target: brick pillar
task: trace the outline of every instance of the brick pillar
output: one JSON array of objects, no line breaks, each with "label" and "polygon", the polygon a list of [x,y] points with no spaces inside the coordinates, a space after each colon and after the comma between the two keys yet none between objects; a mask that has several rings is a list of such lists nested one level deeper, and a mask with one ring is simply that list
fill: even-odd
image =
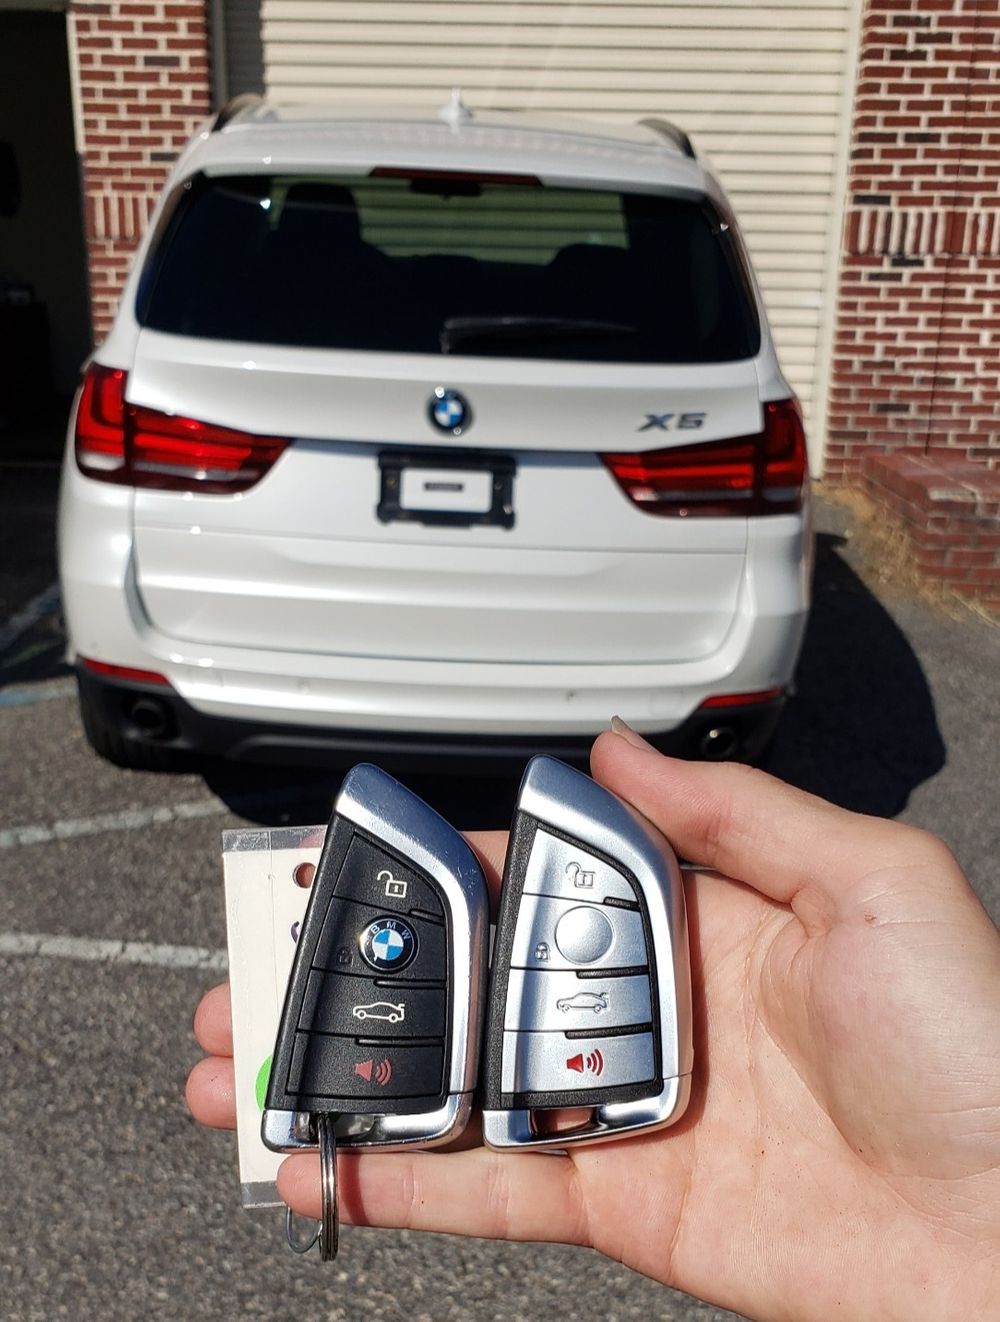
[{"label": "brick pillar", "polygon": [[82,127],[85,219],[93,326],[96,341],[107,332],[115,313],[134,249],[172,161],[200,121],[210,113],[210,68],[205,0],[73,0],[70,13],[77,60]]},{"label": "brick pillar", "polygon": [[1000,467],[1000,194],[1000,0],[867,0],[856,98],[831,390],[826,473],[831,480],[857,483],[867,455],[887,451],[944,457],[990,470]]}]

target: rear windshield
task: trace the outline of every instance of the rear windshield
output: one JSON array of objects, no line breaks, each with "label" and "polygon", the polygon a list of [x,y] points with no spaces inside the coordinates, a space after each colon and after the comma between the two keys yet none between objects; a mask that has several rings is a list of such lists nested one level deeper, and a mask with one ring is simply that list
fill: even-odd
[{"label": "rear windshield", "polygon": [[745,358],[758,352],[759,331],[733,238],[706,204],[667,196],[541,186],[535,181],[394,172],[361,178],[283,176],[197,177],[183,187],[145,269],[136,310],[141,324],[159,331],[187,336],[317,348],[642,363],[706,363]]}]

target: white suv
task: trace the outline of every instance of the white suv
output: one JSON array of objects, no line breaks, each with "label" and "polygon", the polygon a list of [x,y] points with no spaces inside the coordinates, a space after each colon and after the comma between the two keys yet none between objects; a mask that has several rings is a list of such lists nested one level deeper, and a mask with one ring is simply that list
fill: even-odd
[{"label": "white suv", "polygon": [[96,751],[124,765],[158,766],[184,750],[246,758],[340,761],[374,750],[383,761],[451,754],[522,757],[543,747],[576,756],[616,712],[656,742],[691,756],[755,757],[775,724],[791,680],[808,609],[809,549],[806,454],[799,409],[781,372],[743,244],[720,186],[679,129],[654,119],[632,129],[468,112],[456,98],[436,116],[276,110],[253,98],[196,135],[174,168],[139,252],[113,330],[89,363],[70,425],[59,521],[61,581],[85,729]]}]

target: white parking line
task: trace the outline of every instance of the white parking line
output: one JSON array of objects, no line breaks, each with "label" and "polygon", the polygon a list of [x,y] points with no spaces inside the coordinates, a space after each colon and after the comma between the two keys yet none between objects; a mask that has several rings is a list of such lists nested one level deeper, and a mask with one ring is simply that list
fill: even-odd
[{"label": "white parking line", "polygon": [[55,610],[58,606],[60,598],[59,584],[57,580],[29,601],[22,609],[16,612],[0,628],[0,653],[6,651],[24,633],[42,618]]},{"label": "white parking line", "polygon": [[249,816],[265,808],[272,811],[284,804],[292,805],[301,804],[303,797],[310,793],[310,787],[290,785],[263,792],[234,796],[227,802],[217,799],[204,799],[170,805],[160,805],[78,818],[60,819],[50,823],[29,823],[0,830],[0,850],[88,836],[109,832],[131,831],[148,826],[230,815]]},{"label": "white parking line", "polygon": [[229,967],[226,951],[199,947],[126,941],[105,940],[54,935],[8,932],[0,934],[0,956],[29,956],[87,961],[111,964],[140,965],[171,969],[198,969],[223,972]]},{"label": "white parking line", "polygon": [[39,844],[109,832],[135,830],[145,826],[226,815],[234,809],[219,800],[199,800],[168,806],[164,805],[142,809],[133,809],[81,818],[58,820],[50,824],[37,823],[11,827],[0,831],[0,849]]}]

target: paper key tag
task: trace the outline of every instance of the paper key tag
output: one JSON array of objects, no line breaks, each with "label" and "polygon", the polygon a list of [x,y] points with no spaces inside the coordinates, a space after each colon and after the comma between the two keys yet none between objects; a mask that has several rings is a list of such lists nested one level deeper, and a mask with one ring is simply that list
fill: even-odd
[{"label": "paper key tag", "polygon": [[249,1209],[280,1205],[274,1180],[283,1158],[264,1146],[259,1132],[273,1048],[298,934],[311,891],[295,881],[299,865],[318,863],[326,830],[325,826],[226,831],[222,834],[230,982],[232,1004],[237,1132],[242,1207]]}]

